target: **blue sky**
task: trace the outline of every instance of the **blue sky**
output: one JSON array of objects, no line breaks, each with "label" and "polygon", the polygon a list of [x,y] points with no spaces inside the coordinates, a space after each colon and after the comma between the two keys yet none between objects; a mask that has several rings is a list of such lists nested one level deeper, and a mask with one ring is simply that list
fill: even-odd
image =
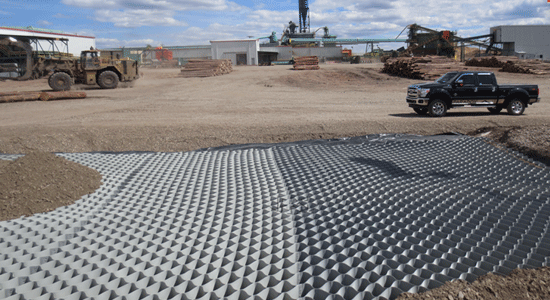
[{"label": "blue sky", "polygon": [[[291,20],[298,22],[298,0],[55,0],[0,0],[0,26],[29,26],[59,30],[69,33],[95,36],[98,48],[130,46],[161,45],[206,45],[212,40],[269,36],[273,30],[280,36],[285,25]],[[458,35],[463,37],[488,34],[491,26],[505,25],[550,24],[550,4],[545,0],[465,0],[459,1],[451,0],[309,0],[312,30],[327,25],[332,33],[341,38],[395,38],[406,25],[414,23],[433,29],[457,31]],[[380,45],[386,49],[393,48],[395,44]]]}]

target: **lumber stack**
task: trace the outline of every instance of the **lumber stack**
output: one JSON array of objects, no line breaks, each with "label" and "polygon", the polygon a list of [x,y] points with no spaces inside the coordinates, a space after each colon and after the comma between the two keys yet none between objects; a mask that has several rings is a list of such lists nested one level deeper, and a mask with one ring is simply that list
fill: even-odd
[{"label": "lumber stack", "polygon": [[0,102],[8,102],[31,101],[41,100],[44,101],[54,100],[69,99],[81,99],[87,96],[85,92],[60,91],[61,92],[8,92],[0,93]]},{"label": "lumber stack", "polygon": [[534,59],[520,59],[514,56],[493,56],[489,58],[473,58],[469,60],[464,64],[467,66],[475,66],[482,67],[501,68],[498,70],[502,72],[519,73],[534,74],[543,75],[550,74],[550,63],[544,62],[540,60]]},{"label": "lumber stack", "polygon": [[181,70],[180,77],[205,77],[216,76],[226,74],[232,72],[232,64],[231,60],[227,59],[214,60],[206,59],[191,59],[185,64]]},{"label": "lumber stack", "polygon": [[318,70],[320,69],[319,64],[319,60],[317,56],[304,56],[300,57],[295,57],[293,66],[294,66],[293,70]]},{"label": "lumber stack", "polygon": [[381,72],[405,78],[418,79],[433,80],[450,71],[456,71],[467,70],[468,68],[453,59],[441,56],[428,56],[424,57],[405,57],[391,58],[387,59]]}]

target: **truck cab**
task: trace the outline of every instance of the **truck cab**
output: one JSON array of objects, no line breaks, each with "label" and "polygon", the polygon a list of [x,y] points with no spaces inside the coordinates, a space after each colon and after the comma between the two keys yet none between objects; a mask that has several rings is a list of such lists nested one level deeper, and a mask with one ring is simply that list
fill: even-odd
[{"label": "truck cab", "polygon": [[496,78],[493,72],[476,71],[464,71],[460,72],[450,72],[445,74],[434,82],[408,86],[407,96],[406,100],[409,106],[417,113],[421,115],[429,114],[431,116],[437,117],[444,116],[448,109],[458,107],[487,108],[491,113],[498,114],[502,109],[506,108],[511,115],[521,115],[527,106],[539,101],[539,90],[537,85],[498,85]]}]

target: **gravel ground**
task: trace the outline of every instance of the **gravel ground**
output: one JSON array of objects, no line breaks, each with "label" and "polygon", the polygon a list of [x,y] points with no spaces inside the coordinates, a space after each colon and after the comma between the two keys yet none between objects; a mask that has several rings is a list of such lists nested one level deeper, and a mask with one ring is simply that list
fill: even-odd
[{"label": "gravel ground", "polygon": [[[540,84],[542,102],[528,108],[524,116],[493,115],[483,110],[452,109],[447,117],[435,119],[416,115],[405,105],[406,86],[420,81],[391,77],[378,72],[382,64],[357,65],[322,65],[320,71],[291,71],[288,66],[262,67],[236,67],[234,72],[228,75],[210,78],[175,78],[179,70],[143,70],[143,78],[133,84],[114,90],[101,90],[94,87],[78,86],[89,94],[87,99],[43,102],[2,103],[0,113],[0,153],[32,153],[13,162],[0,161],[0,221],[46,211],[68,204],[99,187],[101,174],[46,152],[135,151],[186,151],[209,147],[248,143],[270,143],[364,135],[374,133],[407,133],[425,135],[454,132],[489,138],[498,146],[505,146],[523,153],[550,166],[550,106],[544,97],[550,93],[549,76],[543,76],[496,73],[501,83],[527,83]],[[537,270],[518,270],[506,278],[488,275],[472,284],[456,281],[425,294],[402,295],[402,299],[541,299],[550,297],[547,283],[550,279],[548,267]],[[46,79],[25,82],[0,81],[0,89],[7,91],[48,90]]]}]

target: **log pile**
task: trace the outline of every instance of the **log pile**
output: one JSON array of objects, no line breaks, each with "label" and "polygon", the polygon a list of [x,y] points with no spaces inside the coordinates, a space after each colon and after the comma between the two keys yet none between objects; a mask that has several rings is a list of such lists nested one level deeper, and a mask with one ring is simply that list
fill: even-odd
[{"label": "log pile", "polygon": [[444,74],[451,71],[456,71],[469,70],[464,65],[450,58],[439,56],[428,56],[424,57],[405,57],[391,58],[387,59],[381,72],[405,78],[418,79],[433,80],[438,78]]},{"label": "log pile", "polygon": [[486,58],[473,58],[465,62],[465,65],[468,66],[484,67],[499,68],[503,67],[507,60],[503,59],[502,55],[497,58],[498,57],[492,56],[494,57]]},{"label": "log pile", "polygon": [[489,67],[494,68],[501,68],[498,70],[502,72],[519,73],[534,74],[543,75],[550,74],[550,63],[544,62],[540,60],[534,59],[520,59],[514,56],[494,56],[490,58],[474,58],[469,60],[464,64],[467,66]]},{"label": "log pile", "polygon": [[184,78],[195,77],[205,77],[216,76],[226,74],[232,72],[232,64],[231,60],[227,59],[214,60],[208,59],[190,59],[183,67],[181,70],[180,77],[186,77]]},{"label": "log pile", "polygon": [[318,70],[320,69],[319,64],[319,60],[317,56],[304,56],[300,57],[295,57],[294,60],[293,69],[296,70]]},{"label": "log pile", "polygon": [[31,101],[41,100],[44,101],[54,100],[69,99],[81,99],[87,96],[85,92],[79,92],[62,91],[58,92],[8,92],[0,93],[0,102],[8,102]]}]

